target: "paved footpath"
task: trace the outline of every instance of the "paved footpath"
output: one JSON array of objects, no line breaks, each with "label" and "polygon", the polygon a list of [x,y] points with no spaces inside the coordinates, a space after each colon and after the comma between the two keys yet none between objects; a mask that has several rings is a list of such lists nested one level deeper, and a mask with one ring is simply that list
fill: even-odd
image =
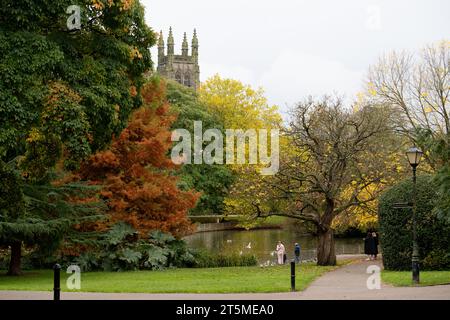
[{"label": "paved footpath", "polygon": [[317,279],[304,291],[300,294],[299,299],[334,299],[341,300],[345,299],[366,300],[370,300],[374,299],[381,300],[412,300],[417,299],[446,300],[450,300],[450,285],[444,285],[420,287],[395,287],[381,283],[381,289],[373,289],[371,290],[367,288],[367,280],[371,274],[367,273],[367,268],[372,265],[376,265],[381,268],[381,261],[377,261],[357,261],[336,270],[328,273]]},{"label": "paved footpath", "polygon": [[[424,299],[431,299],[450,300],[450,285],[445,285],[422,287],[394,287],[382,284],[380,289],[369,290],[366,283],[370,274],[366,273],[367,269],[370,265],[380,266],[380,261],[363,261],[359,260],[326,274],[315,280],[304,292],[268,293],[224,294],[157,294],[135,293],[95,293],[61,292],[61,299],[66,300],[194,300],[198,299],[207,300],[307,300],[354,299],[358,300],[379,299],[395,299],[399,300]],[[45,300],[52,299],[52,292],[16,291],[0,291],[0,300]]]}]

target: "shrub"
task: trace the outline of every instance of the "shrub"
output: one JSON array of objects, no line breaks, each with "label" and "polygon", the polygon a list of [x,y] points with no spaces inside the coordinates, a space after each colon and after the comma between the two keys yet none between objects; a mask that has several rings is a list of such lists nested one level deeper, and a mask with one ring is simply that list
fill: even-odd
[{"label": "shrub", "polygon": [[[398,209],[393,207],[395,203],[405,203],[412,202],[413,188],[411,179],[406,179],[388,190],[380,197],[379,206],[380,243],[383,255],[383,262],[386,270],[411,270],[412,242],[412,225],[411,221],[412,213],[412,208],[406,208]],[[417,176],[417,189],[416,193],[417,215],[417,233],[421,266],[422,269],[434,270],[444,268],[448,268],[450,264],[450,226],[443,220],[439,219],[433,211],[436,197],[436,187],[433,181],[433,177],[429,175]]]},{"label": "shrub", "polygon": [[437,250],[433,250],[423,259],[422,266],[423,269],[444,270],[450,270],[450,253],[445,251],[446,250],[439,249]]},{"label": "shrub", "polygon": [[249,266],[254,266],[258,264],[255,255],[243,254],[244,255],[234,254],[229,255],[221,254],[213,254],[206,251],[200,250],[189,249],[183,240],[179,240],[168,234],[163,233],[160,231],[152,231],[147,239],[138,240],[136,232],[132,227],[124,223],[118,223],[105,233],[99,241],[100,244],[96,250],[91,250],[84,253],[77,257],[67,260],[66,264],[76,263],[84,271],[102,270],[107,271],[140,270],[144,269],[151,270],[159,270],[172,267],[195,267],[199,268],[216,267]]},{"label": "shrub", "polygon": [[193,266],[195,262],[184,241],[176,239],[172,235],[157,231],[150,232],[148,238],[139,240],[136,232],[130,225],[123,223],[118,223],[100,238],[98,248],[88,251],[67,261],[67,264],[74,263],[80,266],[83,271],[101,270],[108,271],[139,270],[137,269],[157,270],[172,267],[186,267]]}]

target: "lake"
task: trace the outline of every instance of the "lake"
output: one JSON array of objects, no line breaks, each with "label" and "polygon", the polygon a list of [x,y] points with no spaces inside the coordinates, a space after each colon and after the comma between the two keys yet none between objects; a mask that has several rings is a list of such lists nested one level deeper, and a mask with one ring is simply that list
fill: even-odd
[{"label": "lake", "polygon": [[[316,258],[316,252],[317,238],[313,236],[305,234],[288,227],[283,229],[268,229],[246,230],[231,230],[204,232],[197,233],[184,238],[189,246],[193,248],[209,250],[210,252],[235,253],[249,253],[254,254],[257,258],[259,263],[271,263],[276,261],[275,249],[279,239],[285,244],[288,259],[294,258],[294,245],[297,241],[301,247],[301,260],[311,260]],[[336,254],[358,254],[363,253],[364,245],[362,238],[335,238]]]}]

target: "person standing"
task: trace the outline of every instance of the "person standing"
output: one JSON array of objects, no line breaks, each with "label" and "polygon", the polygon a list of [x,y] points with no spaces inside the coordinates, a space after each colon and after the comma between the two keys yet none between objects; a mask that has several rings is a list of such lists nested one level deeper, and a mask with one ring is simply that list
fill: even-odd
[{"label": "person standing", "polygon": [[366,261],[368,261],[372,259],[373,241],[371,232],[368,232],[365,238],[364,239],[364,254],[368,255]]},{"label": "person standing", "polygon": [[285,247],[281,241],[278,241],[277,247],[276,247],[278,262],[278,264],[284,264]]},{"label": "person standing", "polygon": [[296,263],[300,263],[300,253],[301,249],[299,244],[297,243],[295,243],[294,250],[295,261]]},{"label": "person standing", "polygon": [[373,244],[373,250],[372,254],[373,256],[373,260],[375,260],[377,259],[378,251],[378,237],[376,232],[372,232]]}]

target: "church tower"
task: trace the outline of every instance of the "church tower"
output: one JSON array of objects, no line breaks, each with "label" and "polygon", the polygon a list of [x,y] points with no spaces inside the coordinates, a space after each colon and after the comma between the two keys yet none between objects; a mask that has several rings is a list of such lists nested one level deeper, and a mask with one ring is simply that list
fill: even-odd
[{"label": "church tower", "polygon": [[157,72],[163,77],[174,80],[197,91],[200,81],[200,72],[198,62],[198,40],[196,30],[194,30],[191,47],[191,55],[189,55],[189,51],[187,37],[185,32],[183,37],[181,55],[174,55],[174,41],[171,26],[169,29],[169,34],[167,40],[167,53],[165,56],[164,47],[163,32],[161,30],[158,41],[158,61]]}]

